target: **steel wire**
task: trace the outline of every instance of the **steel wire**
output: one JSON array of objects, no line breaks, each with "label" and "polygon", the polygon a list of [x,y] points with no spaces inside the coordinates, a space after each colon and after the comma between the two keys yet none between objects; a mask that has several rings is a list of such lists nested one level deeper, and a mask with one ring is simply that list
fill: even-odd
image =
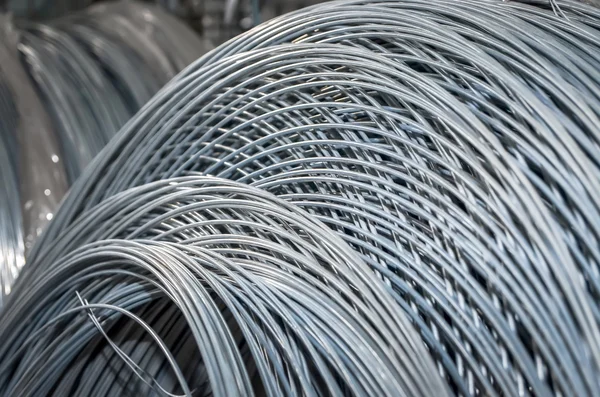
[{"label": "steel wire", "polygon": [[[126,211],[111,213],[102,205],[122,200],[132,211],[145,205],[145,198],[124,200],[128,193],[153,188],[161,181],[199,173],[242,182],[278,197],[309,221],[325,225],[333,237],[360,262],[364,262],[385,285],[390,310],[401,308],[426,345],[429,357],[402,355],[396,378],[408,381],[400,388],[410,394],[436,395],[438,375],[456,395],[600,395],[600,244],[600,93],[599,10],[570,0],[529,4],[493,1],[353,0],[323,4],[270,21],[208,53],[167,85],[125,127],[86,170],[30,256],[32,260],[15,286],[15,296],[2,316],[3,332],[19,335],[21,301],[43,275],[85,239],[91,243],[114,237],[131,222],[144,221],[149,227],[127,229],[127,240],[157,235],[189,242],[244,243],[247,230],[242,228],[233,240],[225,233],[182,203],[171,208],[184,219],[174,223],[161,213],[150,212],[139,218]],[[390,391],[379,377],[371,387],[359,380],[352,389],[322,389],[323,393]],[[225,388],[228,371],[214,363],[205,368],[214,373],[204,385]],[[308,389],[268,385],[266,394],[300,394]],[[421,350],[404,325],[394,341]],[[184,275],[173,284],[185,289],[198,278]],[[273,382],[272,374],[260,373],[261,384]],[[51,370],[39,369],[49,382],[56,381]],[[173,247],[173,255],[190,256],[182,247]],[[79,304],[72,289],[68,295],[72,308]],[[320,376],[323,366],[308,371],[311,376]],[[331,387],[340,383],[328,377],[322,381]],[[210,238],[195,228],[209,226]],[[84,229],[105,214],[98,227]],[[270,342],[262,339],[258,345],[269,350]],[[40,327],[61,309],[39,321]],[[219,355],[231,351],[219,344]],[[225,394],[227,389],[210,389],[216,394]],[[421,360],[411,372],[411,360]],[[92,334],[94,321],[85,328]],[[356,366],[366,364],[357,356]],[[335,338],[353,338],[348,333]]]},{"label": "steel wire", "polygon": [[[190,394],[192,389],[207,384],[197,394],[252,395],[257,376],[265,395],[297,394],[442,395],[445,387],[436,378],[415,332],[392,299],[385,286],[334,232],[299,209],[263,191],[243,184],[203,177],[186,177],[155,182],[117,194],[91,210],[46,252],[44,263],[29,281],[29,290],[3,311],[0,326],[0,395],[58,394],[79,395],[123,395],[135,382],[118,383],[119,372],[112,373],[107,365],[116,359],[128,361],[143,353],[152,367],[151,378],[166,377],[165,382],[151,381],[137,386],[143,395],[166,383],[172,384],[172,393]],[[150,341],[126,336],[132,326],[120,328],[119,311],[163,336],[160,348],[150,346]],[[159,330],[164,322],[180,327],[186,343]],[[131,341],[131,345],[119,348],[116,343],[87,349],[105,340]],[[196,350],[191,358],[175,360],[191,349]],[[205,376],[183,376],[206,371]],[[428,371],[434,378],[425,382]],[[87,312],[93,321],[80,314]]]}]

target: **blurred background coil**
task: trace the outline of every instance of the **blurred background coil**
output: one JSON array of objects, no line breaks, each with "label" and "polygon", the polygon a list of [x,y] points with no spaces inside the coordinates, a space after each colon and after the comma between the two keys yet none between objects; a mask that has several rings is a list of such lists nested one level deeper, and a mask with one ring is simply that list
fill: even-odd
[{"label": "blurred background coil", "polygon": [[5,297],[10,291],[18,272],[22,268],[24,260],[24,246],[22,230],[22,222],[20,206],[18,177],[17,173],[18,167],[16,152],[16,136],[13,132],[17,129],[16,120],[16,110],[12,99],[12,95],[7,84],[6,78],[0,69],[0,226],[0,284],[0,308]]},{"label": "blurred background coil", "polygon": [[17,289],[22,295],[36,272],[44,272],[47,253],[71,227],[85,221],[91,208],[130,188],[197,172],[243,182],[270,192],[298,207],[336,232],[386,284],[389,293],[416,327],[448,388],[457,395],[600,395],[600,272],[600,176],[599,95],[600,46],[598,10],[578,2],[565,1],[524,3],[492,1],[363,0],[327,3],[270,21],[212,51],[168,84],[109,144],[74,186],[60,213],[36,247]]},{"label": "blurred background coil", "polygon": [[19,47],[30,74],[37,86],[54,122],[60,141],[64,160],[70,183],[74,181],[84,168],[128,119],[152,97],[174,75],[205,52],[200,41],[192,31],[156,7],[135,2],[127,1],[97,5],[78,14],[50,23],[21,23],[22,35]]},{"label": "blurred background coil", "polygon": [[3,199],[0,204],[3,219],[0,270],[1,298],[8,294],[31,246],[53,216],[68,187],[94,157],[128,120],[168,81],[206,50],[195,33],[178,20],[153,6],[130,1],[96,5],[86,10],[55,21],[35,23],[0,15],[1,93],[1,110],[0,136],[2,140],[2,159]]},{"label": "blurred background coil", "polygon": [[52,217],[67,188],[64,168],[57,155],[59,151],[58,142],[47,113],[38,97],[33,86],[20,62],[18,49],[19,35],[7,18],[0,15],[0,80],[2,101],[0,131],[2,150],[1,172],[4,183],[2,189],[1,211],[4,215],[2,224],[3,248],[0,259],[0,308],[14,281],[25,262],[24,255],[36,236],[40,234],[43,227]]}]

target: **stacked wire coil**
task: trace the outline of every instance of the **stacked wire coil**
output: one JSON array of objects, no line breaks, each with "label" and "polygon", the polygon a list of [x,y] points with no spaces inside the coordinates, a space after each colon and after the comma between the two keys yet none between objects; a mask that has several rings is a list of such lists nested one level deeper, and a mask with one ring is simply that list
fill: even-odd
[{"label": "stacked wire coil", "polygon": [[[140,383],[156,389],[167,376],[163,356],[156,351],[123,350],[106,338],[110,330],[126,344],[115,322],[133,314],[149,330],[167,307],[179,313],[200,361],[179,361],[170,393],[227,395],[242,394],[513,395],[600,395],[600,131],[600,59],[599,10],[575,1],[528,4],[494,1],[353,0],[323,4],[270,21],[210,52],[172,81],[135,116],[84,173],[35,248],[0,321],[2,348],[0,391],[21,394],[42,386],[44,391],[79,391],[99,370],[113,389],[123,387],[104,360],[84,368],[75,357],[110,350],[112,359],[124,361],[143,382],[127,371],[128,387]],[[255,306],[254,293],[278,301],[279,276],[300,290],[293,306]],[[72,329],[37,338],[54,321],[72,321],[81,310],[87,312]],[[248,290],[229,269],[251,271],[268,278],[268,288],[254,278]],[[282,216],[274,220],[271,211],[298,212],[297,224]],[[352,257],[322,258],[321,251],[340,250]],[[252,207],[244,194],[258,195],[264,206]],[[180,343],[163,341],[164,350],[182,351]],[[353,321],[334,322],[336,312],[352,315]],[[240,289],[236,296],[250,300],[234,304],[227,292]],[[323,285],[342,288],[320,298]],[[206,246],[220,256],[203,262]],[[326,313],[309,308],[318,296]],[[313,267],[335,275],[335,281],[313,271]],[[207,274],[223,272],[222,285]],[[208,295],[218,304],[206,313]],[[62,359],[42,361],[37,352]],[[18,349],[28,336],[33,347]],[[218,186],[217,192],[204,193],[205,186]],[[142,362],[155,372],[141,374]],[[140,262],[156,268],[139,270]],[[87,388],[103,396],[109,391]],[[146,194],[164,188],[157,197]]]}]

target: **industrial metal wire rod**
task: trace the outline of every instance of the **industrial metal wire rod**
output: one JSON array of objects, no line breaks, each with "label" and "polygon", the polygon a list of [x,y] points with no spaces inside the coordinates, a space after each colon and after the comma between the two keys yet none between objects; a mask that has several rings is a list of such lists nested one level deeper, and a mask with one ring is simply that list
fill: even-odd
[{"label": "industrial metal wire rod", "polygon": [[[223,45],[194,63],[155,96],[88,167],[33,251],[0,322],[6,329],[19,326],[27,295],[42,274],[76,250],[78,236],[88,234],[89,243],[115,238],[137,239],[159,235],[189,241],[220,241],[221,228],[211,229],[211,238],[186,224],[212,225],[212,221],[195,216],[193,202],[171,208],[187,220],[174,224],[160,211],[137,216],[130,212],[144,206],[145,201],[126,201],[126,193],[155,186],[160,181],[200,174],[242,182],[285,201],[309,221],[325,225],[337,242],[370,268],[369,275],[385,284],[387,310],[401,310],[402,331],[389,340],[419,350],[426,346],[427,356],[399,354],[401,390],[433,395],[441,378],[455,395],[600,395],[600,133],[600,55],[599,10],[570,1],[530,4],[494,1],[353,0],[328,3],[273,20]],[[130,209],[110,214],[89,232],[83,226],[102,215],[98,207],[123,199]],[[370,390],[361,379],[354,389],[328,389],[326,394],[385,391],[388,384],[378,377]],[[207,386],[222,387],[228,372],[213,362]],[[32,360],[31,367],[51,384],[53,371]],[[237,229],[236,244],[255,237],[256,230]],[[23,390],[34,372],[17,372],[28,375],[4,390]],[[319,377],[330,372],[315,361],[307,373]],[[408,318],[423,342],[414,342],[404,317]],[[316,382],[325,387],[339,386],[339,380],[329,377]],[[197,275],[179,278],[174,285],[197,282]],[[137,219],[153,226],[146,228],[124,227]],[[273,391],[295,394],[306,388],[281,388]],[[366,380],[359,360],[353,376]],[[263,375],[258,383],[271,382],[271,375]],[[297,347],[284,348],[295,358]],[[419,389],[429,380],[434,389]],[[45,317],[36,323],[42,327],[50,317]],[[72,306],[79,303],[70,291]],[[260,347],[272,346],[264,339]]]},{"label": "industrial metal wire rod", "polygon": [[[109,362],[136,362],[130,357],[145,353],[144,376],[151,380],[139,386],[144,395],[163,384],[171,384],[171,393],[228,395],[251,395],[261,388],[266,395],[296,394],[443,395],[445,391],[414,330],[383,284],[350,247],[333,231],[298,208],[262,190],[238,183],[206,177],[186,177],[159,181],[117,194],[94,208],[58,240],[27,285],[29,290],[5,308],[0,326],[0,394],[9,395],[61,393],[83,395],[121,395],[132,386],[127,382],[119,382],[120,374],[112,375]],[[150,341],[125,336],[133,330],[121,327],[124,313],[153,335],[157,345],[149,349]],[[173,338],[172,332],[161,332],[159,324],[167,322],[183,337]],[[191,393],[204,383],[204,389]]]}]

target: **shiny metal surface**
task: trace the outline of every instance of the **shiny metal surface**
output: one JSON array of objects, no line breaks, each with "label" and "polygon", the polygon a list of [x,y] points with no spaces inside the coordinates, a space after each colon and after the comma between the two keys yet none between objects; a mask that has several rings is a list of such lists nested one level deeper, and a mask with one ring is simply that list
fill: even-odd
[{"label": "shiny metal surface", "polygon": [[[16,342],[41,329],[50,319],[72,315],[81,304],[75,292],[80,292],[86,309],[101,310],[105,295],[112,308],[131,309],[128,299],[159,303],[186,318],[184,328],[195,331],[191,349],[208,362],[201,372],[200,394],[322,394],[385,394],[394,388],[408,395],[438,395],[446,390],[454,395],[599,395],[600,341],[600,176],[600,74],[599,11],[570,0],[532,4],[492,1],[353,0],[323,4],[270,21],[212,51],[177,76],[136,115],[83,174],[34,250],[18,284],[0,321],[0,337]],[[290,265],[270,260],[277,243],[289,247],[290,259],[312,251],[296,240],[290,245],[279,233],[288,218],[269,218],[279,205],[298,214],[303,226],[298,235],[323,251],[342,249],[363,265],[345,287],[361,295],[367,285],[378,290],[364,300],[399,323],[380,331],[393,350],[339,359],[340,379],[308,349],[322,349],[325,358],[347,351],[330,343],[358,343],[371,353],[371,334],[380,324],[369,321],[362,340],[342,326],[335,338],[311,336],[300,348],[278,321],[265,321],[257,333],[243,333],[239,343],[207,343],[216,323],[230,318],[227,308],[209,310],[198,282],[214,295],[237,288],[238,280],[228,273],[223,287],[203,272],[217,268],[214,263],[193,264],[199,257],[182,247],[161,248],[162,239],[193,245],[209,241],[219,252],[234,255],[254,272],[256,258],[274,273]],[[169,273],[144,272],[144,287],[153,284],[148,295],[95,272],[95,283],[57,279],[55,284],[38,278],[67,263],[82,269],[96,269],[90,255],[131,276],[132,263],[148,263]],[[28,391],[37,381],[59,384],[53,370],[93,381],[81,368],[57,363],[45,369],[33,354],[21,365],[14,347],[0,364],[24,376],[0,381],[2,390]],[[166,191],[160,194],[161,210],[142,193],[172,182],[181,188],[182,178],[198,178],[199,174],[221,179],[224,196],[191,192],[186,199]],[[269,306],[269,315],[284,314],[307,321],[293,331],[320,330],[313,317],[326,318],[327,332],[338,329],[332,310],[320,317],[316,309],[305,316],[313,289],[300,292],[294,307]],[[266,207],[238,208],[230,196],[233,181],[246,184],[253,193],[273,197]],[[133,244],[155,239],[162,250],[138,260],[135,255],[106,257],[103,250]],[[23,323],[19,313],[29,306],[48,316],[35,324]],[[366,375],[376,356],[394,379]],[[69,291],[57,306],[39,298],[40,291]],[[337,296],[323,305],[338,304],[360,318],[363,309]],[[93,329],[99,321],[82,318],[80,324],[102,347],[108,346]],[[154,368],[155,358],[140,353],[132,362],[119,355],[118,361]],[[240,296],[272,293],[277,277],[264,290],[261,282]],[[222,229],[223,211],[234,211],[231,229]],[[66,338],[44,351],[66,354]],[[303,222],[318,223],[327,234],[313,234]],[[301,288],[304,279],[289,271],[285,279]],[[274,351],[303,364],[286,367]],[[233,329],[247,325],[247,318],[233,318]],[[267,233],[256,231],[255,219],[265,222]],[[36,349],[47,349],[49,340],[41,340]],[[174,264],[179,261],[187,263],[188,271]],[[150,308],[147,319],[159,316]],[[203,207],[207,199],[216,206]]]}]

